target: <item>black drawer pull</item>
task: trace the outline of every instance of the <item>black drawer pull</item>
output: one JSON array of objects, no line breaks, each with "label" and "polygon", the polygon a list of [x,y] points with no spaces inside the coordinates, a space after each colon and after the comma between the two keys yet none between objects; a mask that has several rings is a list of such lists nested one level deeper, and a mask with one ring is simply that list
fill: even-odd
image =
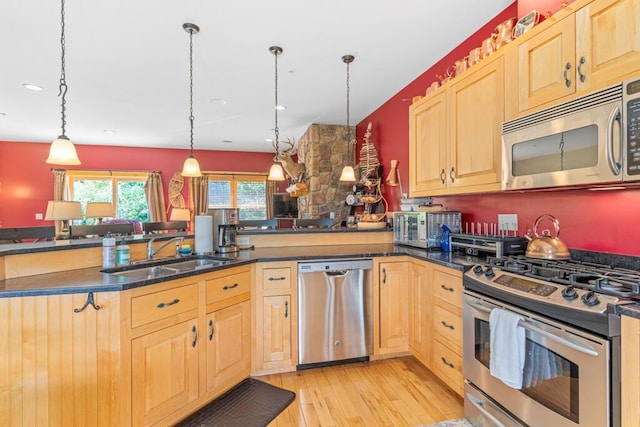
[{"label": "black drawer pull", "polygon": [[287,318],[288,318],[288,301],[286,301],[284,302],[285,310],[284,317]]},{"label": "black drawer pull", "polygon": [[192,346],[193,347],[195,348],[197,343],[197,340],[198,336],[196,327],[195,324],[192,328],[193,337]]},{"label": "black drawer pull", "polygon": [[286,277],[285,276],[282,276],[278,277],[270,277],[266,280],[271,281],[282,281],[286,279]]},{"label": "black drawer pull", "polygon": [[446,360],[444,357],[441,357],[441,359],[443,363],[451,368],[454,368],[454,365]]},{"label": "black drawer pull", "polygon": [[159,308],[163,308],[169,306],[174,305],[180,302],[180,300],[176,298],[172,301],[167,303],[160,303],[156,306]]},{"label": "black drawer pull", "polygon": [[226,290],[232,289],[238,287],[238,283],[234,283],[233,285],[226,285],[221,289]]},{"label": "black drawer pull", "polygon": [[210,329],[209,340],[211,341],[213,339],[214,333],[214,325],[212,320],[210,319],[208,324]]},{"label": "black drawer pull", "polygon": [[456,328],[452,325],[447,324],[445,321],[441,321],[441,324],[445,327],[450,329],[453,330]]},{"label": "black drawer pull", "polygon": [[448,291],[449,292],[454,292],[455,290],[454,288],[445,286],[446,285],[443,284],[442,283],[440,287],[444,290]]}]

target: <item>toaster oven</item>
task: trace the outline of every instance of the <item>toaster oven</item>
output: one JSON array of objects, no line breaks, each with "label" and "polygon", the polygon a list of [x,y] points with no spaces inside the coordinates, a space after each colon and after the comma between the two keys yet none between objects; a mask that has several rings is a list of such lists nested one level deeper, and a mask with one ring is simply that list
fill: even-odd
[{"label": "toaster oven", "polygon": [[459,233],[461,229],[461,213],[454,211],[428,212],[413,211],[411,212],[393,212],[393,243],[396,244],[428,249],[433,248],[440,248],[440,240],[443,234],[442,225],[446,225],[453,233]]}]

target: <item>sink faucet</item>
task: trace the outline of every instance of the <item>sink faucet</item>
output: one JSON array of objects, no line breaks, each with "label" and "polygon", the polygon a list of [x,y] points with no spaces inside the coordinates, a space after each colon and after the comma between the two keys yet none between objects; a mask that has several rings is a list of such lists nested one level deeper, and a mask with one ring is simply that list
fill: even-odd
[{"label": "sink faucet", "polygon": [[155,254],[156,254],[165,247],[174,241],[176,245],[176,258],[179,254],[180,242],[184,241],[184,237],[174,237],[167,241],[163,243],[155,250],[153,246],[155,241],[158,237],[154,237],[149,240],[147,247],[147,260],[152,260]]}]

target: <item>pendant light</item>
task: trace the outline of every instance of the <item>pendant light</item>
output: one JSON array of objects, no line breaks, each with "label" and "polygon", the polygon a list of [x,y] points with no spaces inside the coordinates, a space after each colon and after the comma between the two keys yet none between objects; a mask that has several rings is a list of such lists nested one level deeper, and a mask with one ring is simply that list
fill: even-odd
[{"label": "pendant light", "polygon": [[355,60],[354,55],[343,55],[342,60],[346,65],[346,77],[347,75],[346,83],[347,93],[346,91],[347,107],[347,162],[342,171],[339,181],[346,182],[354,182],[356,181],[354,169],[351,165],[351,161],[350,159],[352,139],[350,124],[349,106],[350,93],[349,78],[350,80],[349,68],[349,64]]},{"label": "pendant light", "polygon": [[185,160],[181,174],[184,177],[198,177],[202,176],[199,164],[193,153],[193,130],[194,126],[193,103],[193,35],[198,33],[200,29],[197,25],[190,23],[183,23],[183,29],[189,34],[190,64],[190,114],[189,118],[190,126],[190,156]]},{"label": "pendant light", "polygon": [[283,53],[283,49],[278,46],[271,46],[268,51],[273,54],[275,58],[275,103],[274,107],[275,115],[275,125],[274,130],[275,138],[273,142],[275,150],[274,163],[271,167],[267,179],[273,181],[284,181],[285,179],[284,173],[281,165],[277,161],[277,157],[279,153],[279,139],[278,116],[279,105],[278,104],[278,56]]},{"label": "pendant light", "polygon": [[64,0],[61,0],[61,36],[60,40],[61,44],[61,73],[59,83],[59,92],[58,96],[61,96],[61,126],[62,132],[57,139],[52,142],[46,163],[62,165],[78,165],[81,163],[79,159],[74,145],[65,134],[66,120],[66,97],[67,89],[65,67],[65,15]]}]

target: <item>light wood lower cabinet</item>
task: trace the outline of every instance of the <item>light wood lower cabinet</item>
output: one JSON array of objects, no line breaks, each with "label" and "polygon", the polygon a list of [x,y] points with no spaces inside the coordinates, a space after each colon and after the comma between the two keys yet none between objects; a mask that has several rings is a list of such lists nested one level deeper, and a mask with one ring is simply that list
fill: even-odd
[{"label": "light wood lower cabinet", "polygon": [[293,262],[257,263],[254,295],[254,309],[255,317],[253,325],[254,349],[252,372],[258,374],[295,370],[298,361],[297,316],[297,263]]},{"label": "light wood lower cabinet", "polygon": [[623,315],[622,319],[621,342],[621,404],[622,426],[636,426],[640,425],[640,319],[638,319]]},{"label": "light wood lower cabinet", "polygon": [[[403,352],[408,352],[409,330],[409,267],[406,259],[390,262],[381,262],[377,258],[374,262],[374,316],[378,322],[378,327],[374,327],[374,354],[383,354]],[[377,316],[375,312],[377,307]]]},{"label": "light wood lower cabinet", "polygon": [[10,426],[110,426],[121,425],[121,404],[127,396],[122,393],[125,382],[121,375],[120,354],[121,349],[120,332],[121,313],[119,292],[92,293],[93,300],[100,309],[96,310],[89,304],[84,310],[77,312],[87,301],[88,294],[53,295],[28,297],[0,298],[0,424]]},{"label": "light wood lower cabinet", "polygon": [[424,261],[410,259],[409,265],[409,347],[412,354],[426,366],[430,365],[432,351],[432,347],[431,343],[433,339],[432,324],[432,310],[430,309],[431,293],[431,284],[429,278],[431,270],[430,264]]}]

